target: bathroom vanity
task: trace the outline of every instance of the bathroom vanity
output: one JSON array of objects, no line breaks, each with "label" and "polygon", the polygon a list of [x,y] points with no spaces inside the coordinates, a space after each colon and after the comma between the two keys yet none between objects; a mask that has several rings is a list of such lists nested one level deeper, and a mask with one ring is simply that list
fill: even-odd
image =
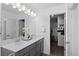
[{"label": "bathroom vanity", "polygon": [[20,40],[19,42],[15,42],[7,45],[3,45],[1,51],[2,52],[1,55],[4,56],[40,56],[43,52],[43,50],[44,46],[43,48],[44,42],[44,40],[43,42],[44,38],[37,38],[39,39],[36,38],[28,41],[26,41]]}]

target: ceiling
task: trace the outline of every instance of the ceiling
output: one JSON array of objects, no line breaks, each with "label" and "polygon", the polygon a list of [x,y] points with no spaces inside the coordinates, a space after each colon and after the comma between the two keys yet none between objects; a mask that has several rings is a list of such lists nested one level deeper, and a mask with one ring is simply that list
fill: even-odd
[{"label": "ceiling", "polygon": [[64,4],[62,3],[26,3],[25,6],[26,4],[27,8],[30,8],[36,12],[43,9],[53,7],[57,5]]},{"label": "ceiling", "polygon": [[[53,7],[57,5],[63,4],[65,3],[21,3],[24,5],[28,8],[34,11],[35,12],[37,12],[43,9]],[[2,7],[4,9],[15,13],[19,13],[20,12],[16,9],[13,9],[12,6],[10,6],[3,4]],[[22,13],[22,12],[21,11],[21,13]]]}]

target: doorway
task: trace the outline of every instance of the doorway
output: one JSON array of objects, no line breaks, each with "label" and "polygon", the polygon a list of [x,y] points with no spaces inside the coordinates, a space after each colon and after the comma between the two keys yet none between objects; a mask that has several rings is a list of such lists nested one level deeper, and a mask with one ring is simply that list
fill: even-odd
[{"label": "doorway", "polygon": [[52,16],[51,14],[50,16],[50,55],[53,56],[64,56],[64,13],[62,14],[57,14]]}]

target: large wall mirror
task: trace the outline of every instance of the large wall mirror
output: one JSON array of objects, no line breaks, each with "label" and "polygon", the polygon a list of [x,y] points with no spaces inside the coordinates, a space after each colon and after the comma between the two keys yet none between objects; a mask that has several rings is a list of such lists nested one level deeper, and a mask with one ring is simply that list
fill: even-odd
[{"label": "large wall mirror", "polygon": [[[22,30],[24,26],[24,19],[19,19],[19,15],[18,17],[19,13],[17,10],[18,9],[13,9],[12,6],[4,4],[2,4],[2,20],[3,32],[2,30],[3,34],[3,40],[12,39],[14,39],[18,37],[23,36],[25,35]],[[20,30],[19,31],[19,29],[20,29]]]}]

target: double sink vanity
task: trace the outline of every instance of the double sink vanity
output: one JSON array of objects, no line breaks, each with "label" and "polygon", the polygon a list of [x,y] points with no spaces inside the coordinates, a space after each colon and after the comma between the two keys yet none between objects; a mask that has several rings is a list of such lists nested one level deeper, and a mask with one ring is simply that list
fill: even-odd
[{"label": "double sink vanity", "polygon": [[42,55],[44,46],[44,38],[42,37],[34,37],[36,38],[32,38],[31,40],[26,41],[22,40],[15,42],[5,45],[2,45],[1,50],[1,56],[38,56]]}]

